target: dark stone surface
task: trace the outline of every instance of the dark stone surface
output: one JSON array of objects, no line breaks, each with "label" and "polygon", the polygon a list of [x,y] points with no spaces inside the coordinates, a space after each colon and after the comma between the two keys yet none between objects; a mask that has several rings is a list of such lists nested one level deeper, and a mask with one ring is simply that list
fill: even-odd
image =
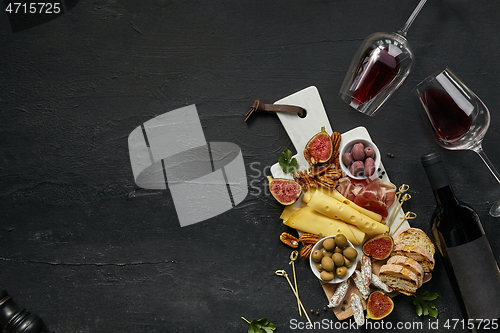
[{"label": "dark stone surface", "polygon": [[[361,41],[372,32],[399,30],[418,1],[213,1],[81,1],[63,16],[13,34],[5,13],[0,13],[0,286],[8,290],[18,304],[41,316],[53,332],[246,332],[247,326],[240,317],[253,318],[269,317],[281,333],[290,331],[290,320],[306,321],[297,315],[296,302],[285,279],[273,275],[276,269],[292,269],[288,266],[290,250],[277,240],[280,233],[287,230],[278,217],[283,208],[266,193],[264,174],[291,142],[275,114],[255,116],[246,124],[243,117],[254,98],[271,103],[310,85],[317,85],[334,130],[342,132],[361,125],[366,127],[382,152],[395,154],[382,162],[394,184],[409,183],[412,199],[404,205],[419,216],[411,224],[430,232],[429,220],[435,203],[419,157],[430,151],[440,151],[457,195],[478,211],[496,257],[500,259],[500,221],[487,215],[491,203],[500,197],[500,187],[477,155],[469,151],[446,151],[435,144],[419,116],[420,105],[410,90],[427,76],[448,66],[490,107],[492,119],[483,145],[493,164],[500,168],[500,94],[500,63],[497,58],[500,38],[500,1],[428,1],[407,35],[416,55],[416,66],[403,86],[373,119],[358,113],[341,101],[337,94],[350,61]],[[196,104],[207,141],[235,142],[242,150],[250,186],[247,198],[233,210],[192,226],[180,228],[169,191],[143,191],[134,184],[128,153],[127,136],[144,120],[188,104]],[[297,263],[298,286],[306,309],[320,310],[313,320],[336,320],[333,313],[322,311],[326,301],[322,288],[311,273],[304,259]],[[433,278],[424,288],[438,293],[439,323],[462,317],[439,258]],[[394,312],[386,319],[393,323],[423,323],[426,332],[429,317],[417,317],[410,298],[398,295]],[[417,327],[406,332],[422,332]]]}]

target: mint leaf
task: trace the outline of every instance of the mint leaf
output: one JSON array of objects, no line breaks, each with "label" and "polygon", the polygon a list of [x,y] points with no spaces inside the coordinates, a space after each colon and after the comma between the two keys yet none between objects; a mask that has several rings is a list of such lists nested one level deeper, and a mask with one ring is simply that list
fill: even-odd
[{"label": "mint leaf", "polygon": [[424,315],[425,316],[430,316],[436,319],[438,315],[438,311],[433,304],[428,301],[431,301],[437,299],[438,295],[437,293],[423,290],[418,295],[414,295],[413,303],[416,308],[416,312],[418,316]]},{"label": "mint leaf", "polygon": [[291,151],[287,148],[285,148],[285,149],[280,157],[278,161],[280,166],[285,173],[293,173],[295,170],[297,165],[297,161],[296,159],[291,156],[293,156]]},{"label": "mint leaf", "polygon": [[251,322],[244,318],[244,317],[240,317],[244,320],[249,324],[248,333],[262,333],[262,329],[266,333],[273,333],[273,331],[277,328],[274,324],[270,323],[268,318],[262,318],[257,320],[253,319]]}]

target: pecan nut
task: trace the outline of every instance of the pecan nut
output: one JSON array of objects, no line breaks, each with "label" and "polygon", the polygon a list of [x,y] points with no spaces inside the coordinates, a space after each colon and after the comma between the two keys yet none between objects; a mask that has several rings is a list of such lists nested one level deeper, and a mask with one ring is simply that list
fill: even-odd
[{"label": "pecan nut", "polygon": [[286,232],[283,232],[280,236],[280,240],[285,244],[293,248],[297,248],[299,244],[299,239],[290,234]]},{"label": "pecan nut", "polygon": [[314,244],[307,243],[301,248],[300,252],[300,256],[303,258],[308,258],[310,255],[314,246]]},{"label": "pecan nut", "polygon": [[317,176],[324,173],[329,169],[331,165],[329,163],[325,163],[325,164],[309,167],[308,172],[311,176]]},{"label": "pecan nut", "polygon": [[304,151],[304,157],[306,160],[310,165],[314,165],[318,163],[318,158],[315,150],[310,148],[305,148]]},{"label": "pecan nut", "polygon": [[317,243],[319,239],[319,235],[318,235],[311,233],[304,233],[300,235],[299,236],[299,241],[300,241],[304,243],[313,244]]},{"label": "pecan nut", "polygon": [[341,134],[338,132],[333,132],[331,136],[332,143],[333,147],[333,151],[338,151],[340,146],[341,140]]}]

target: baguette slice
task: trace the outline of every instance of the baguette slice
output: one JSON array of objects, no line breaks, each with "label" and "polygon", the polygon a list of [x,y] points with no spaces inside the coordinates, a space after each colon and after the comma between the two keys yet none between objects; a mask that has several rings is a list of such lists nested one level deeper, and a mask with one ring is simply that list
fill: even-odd
[{"label": "baguette slice", "polygon": [[390,256],[405,256],[418,262],[422,267],[425,273],[429,273],[434,269],[435,261],[433,256],[426,250],[420,247],[401,244],[397,244],[394,248]]},{"label": "baguette slice", "polygon": [[417,287],[421,287],[423,282],[424,272],[423,268],[418,262],[413,259],[409,258],[405,256],[395,255],[397,256],[392,256],[387,262],[387,264],[393,264],[400,265],[408,269],[413,272],[416,276],[418,280],[418,284]]},{"label": "baguette slice", "polygon": [[409,228],[401,231],[397,233],[394,237],[395,244],[402,244],[412,246],[417,246],[427,250],[430,254],[434,256],[435,252],[435,247],[431,240],[423,230],[416,228]]},{"label": "baguette slice", "polygon": [[381,267],[379,273],[379,278],[387,285],[399,292],[409,296],[414,295],[418,287],[418,279],[416,275],[410,270],[401,265],[393,264],[386,264]]}]

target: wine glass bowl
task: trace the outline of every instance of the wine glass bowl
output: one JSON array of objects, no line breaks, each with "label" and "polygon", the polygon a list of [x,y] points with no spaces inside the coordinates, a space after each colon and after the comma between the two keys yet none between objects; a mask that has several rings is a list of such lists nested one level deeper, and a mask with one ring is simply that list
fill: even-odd
[{"label": "wine glass bowl", "polygon": [[[483,151],[482,141],[490,125],[490,114],[488,109],[478,96],[473,93],[470,89],[447,68],[442,71],[427,78],[417,85],[414,90],[423,107],[423,113],[424,120],[432,132],[437,143],[444,148],[451,150],[472,150],[478,154],[500,184],[500,175]],[[500,200],[494,203],[489,212],[491,216],[500,217]]]},{"label": "wine glass bowl", "polygon": [[483,139],[488,129],[490,122],[490,114],[488,109],[484,103],[447,68],[437,74],[429,77],[420,83],[415,90],[425,112],[423,115],[426,122],[430,127],[438,144],[447,149],[454,150],[474,149]]},{"label": "wine glass bowl", "polygon": [[367,37],[358,49],[352,60],[339,93],[341,99],[358,111],[373,117],[381,107],[404,82],[414,66],[414,56],[406,37],[409,28],[427,0],[420,0],[418,4],[402,28],[397,32],[387,33],[381,32],[375,33]]},{"label": "wine glass bowl", "polygon": [[340,96],[344,101],[355,109],[369,116],[374,116],[380,108],[401,85],[405,80],[412,69],[414,64],[413,53],[406,38],[402,35],[398,33],[387,33],[379,32],[371,35],[366,39],[358,49],[350,65],[340,90]]}]

